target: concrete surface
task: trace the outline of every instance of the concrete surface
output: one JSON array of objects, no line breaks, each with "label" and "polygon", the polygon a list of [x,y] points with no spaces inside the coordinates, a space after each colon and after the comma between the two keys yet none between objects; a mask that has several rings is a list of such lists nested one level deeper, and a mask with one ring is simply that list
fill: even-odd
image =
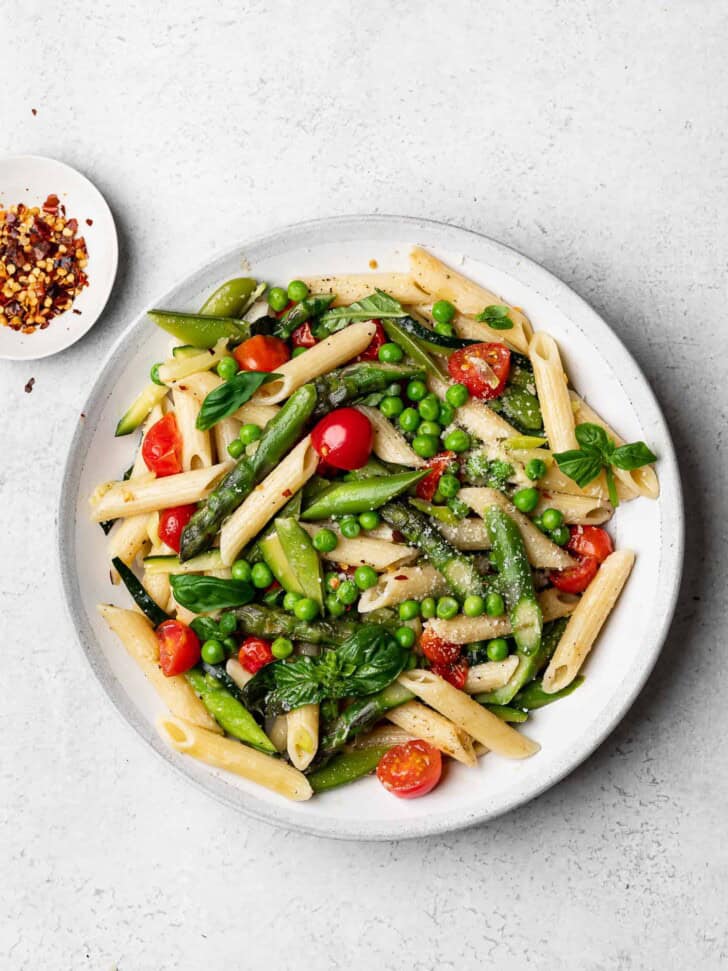
[{"label": "concrete surface", "polygon": [[[11,969],[435,969],[718,969],[728,963],[726,799],[728,795],[726,676],[726,350],[728,11],[721,3],[531,2],[238,2],[157,4],[32,0],[0,5],[4,81],[0,95],[4,152],[57,156],[89,174],[107,196],[121,228],[122,267],[108,313],[83,342],[53,360],[0,366],[3,526],[0,543],[3,702],[0,709],[0,967]],[[53,546],[55,505],[67,443],[98,365],[129,319],[162,290],[231,242],[297,219],[348,212],[395,212],[443,219],[486,232],[542,262],[591,302],[625,340],[658,392],[684,463],[688,524],[687,568],[677,616],[659,668],[624,723],[584,767],[525,809],[478,830],[410,844],[346,845],[278,832],[214,804],[164,768],[111,710],[77,649],[60,597]]]}]

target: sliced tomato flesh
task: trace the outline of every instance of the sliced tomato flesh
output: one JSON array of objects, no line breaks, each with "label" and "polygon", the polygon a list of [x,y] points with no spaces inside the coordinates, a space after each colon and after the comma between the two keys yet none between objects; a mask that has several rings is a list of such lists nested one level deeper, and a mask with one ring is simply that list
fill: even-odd
[{"label": "sliced tomato flesh", "polygon": [[592,556],[583,556],[578,559],[576,565],[563,570],[551,572],[550,577],[552,584],[558,589],[567,593],[577,594],[581,593],[587,588],[597,572],[599,565],[598,560]]},{"label": "sliced tomato flesh", "polygon": [[506,346],[497,342],[485,342],[469,346],[453,353],[448,360],[448,371],[454,381],[465,385],[472,395],[483,400],[488,400],[499,396],[503,392],[510,370],[511,353]]},{"label": "sliced tomato flesh", "polygon": [[570,526],[570,539],[566,547],[569,551],[578,556],[592,556],[600,564],[613,552],[614,548],[610,535],[602,527],[586,525],[584,526]]},{"label": "sliced tomato flesh", "polygon": [[431,471],[421,480],[417,483],[416,492],[418,497],[426,501],[431,502],[437,490],[441,478],[456,458],[456,453],[452,451],[445,451],[435,456],[427,461],[426,465]]},{"label": "sliced tomato flesh", "polygon": [[438,784],[442,771],[442,758],[439,750],[423,739],[414,739],[408,742],[393,747],[381,757],[376,771],[379,781],[389,792],[400,798],[410,799],[425,795]]}]

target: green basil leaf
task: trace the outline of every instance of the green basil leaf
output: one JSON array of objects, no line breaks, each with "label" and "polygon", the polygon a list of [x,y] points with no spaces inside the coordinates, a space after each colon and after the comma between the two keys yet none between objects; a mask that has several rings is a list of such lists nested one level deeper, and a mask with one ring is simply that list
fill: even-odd
[{"label": "green basil leaf", "polygon": [[276,689],[267,698],[267,708],[269,713],[293,710],[306,704],[318,704],[326,695],[320,676],[320,659],[307,656],[302,656],[289,661],[271,666]]},{"label": "green basil leaf", "polygon": [[562,453],[557,453],[553,456],[562,472],[582,487],[586,485],[599,475],[603,465],[601,458],[595,455],[579,450],[570,450]]},{"label": "green basil leaf", "polygon": [[170,574],[170,583],[176,602],[196,613],[204,613],[216,610],[246,605],[254,599],[255,592],[253,586],[249,582],[186,574]]},{"label": "green basil leaf", "polygon": [[626,444],[615,449],[611,456],[611,461],[614,466],[622,470],[629,471],[657,461],[657,457],[642,440],[630,444]]},{"label": "green basil leaf", "polygon": [[409,651],[401,646],[391,633],[381,626],[369,624],[364,626],[341,645],[336,652],[339,665],[345,670],[352,666],[352,673],[346,678],[341,678],[345,683],[345,687],[339,697],[344,697],[352,695],[359,697],[375,693],[387,686],[401,673],[408,659]]},{"label": "green basil leaf", "polygon": [[249,400],[252,396],[263,384],[280,377],[279,374],[260,371],[241,371],[208,394],[204,400],[196,420],[196,427],[200,430],[207,430],[223,419],[230,416]]},{"label": "green basil leaf", "polygon": [[512,329],[514,325],[509,316],[509,307],[505,305],[488,305],[480,314],[476,315],[476,320],[487,323],[492,329],[501,330],[507,330]]},{"label": "green basil leaf", "polygon": [[591,423],[582,423],[575,426],[575,436],[577,441],[584,451],[597,455],[606,457],[614,447],[614,443],[609,438],[606,432],[601,426]]},{"label": "green basil leaf", "polygon": [[377,289],[374,293],[348,306],[329,309],[320,319],[321,325],[325,326],[329,334],[345,328],[350,322],[374,319],[404,317],[405,312],[401,304],[383,291]]},{"label": "green basil leaf", "polygon": [[216,621],[209,617],[197,617],[191,621],[190,626],[200,639],[203,642],[210,639],[221,639],[223,635],[220,632]]}]

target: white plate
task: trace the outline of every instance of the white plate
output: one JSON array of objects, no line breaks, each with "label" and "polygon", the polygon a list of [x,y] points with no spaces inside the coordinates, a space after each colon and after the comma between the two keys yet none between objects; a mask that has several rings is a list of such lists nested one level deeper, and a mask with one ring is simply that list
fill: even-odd
[{"label": "white plate", "polygon": [[86,418],[77,431],[70,450],[60,504],[59,539],[62,574],[71,614],[87,657],[112,701],[131,725],[171,765],[228,805],[275,824],[329,837],[364,839],[405,838],[452,830],[486,820],[520,805],[556,783],[591,753],[622,718],[643,685],[658,656],[674,610],[682,566],[683,515],[677,465],[668,430],[652,392],[631,356],[605,323],[574,292],[536,264],[499,243],[462,229],[422,220],[376,215],[307,222],[240,246],[219,257],[157,301],[156,306],[193,311],[219,283],[244,271],[279,285],[297,276],[364,270],[376,258],[380,270],[405,270],[410,247],[417,242],[526,311],[535,326],[548,329],[559,341],[576,388],[628,440],[644,438],[658,454],[662,494],[657,502],[642,499],[622,505],[609,528],[618,546],[630,546],[638,552],[635,570],[585,669],[586,681],[571,697],[535,713],[525,730],[543,746],[539,755],[518,763],[489,755],[474,770],[452,763],[442,784],[424,799],[403,802],[390,796],[371,778],[294,805],[263,789],[167,750],[152,726],[161,705],[121,646],[102,624],[94,608],[99,601],[129,602],[124,592],[109,583],[103,532],[87,518],[87,498],[98,481],[119,476],[130,463],[136,440],[113,438],[115,424],[146,378],[150,366],[165,355],[170,339],[140,315],[112,350],[84,409]]},{"label": "white plate", "polygon": [[46,329],[24,334],[0,325],[0,358],[15,360],[44,358],[67,348],[86,334],[99,317],[110,295],[116,274],[118,261],[118,241],[112,214],[102,195],[86,177],[62,162],[37,156],[19,156],[0,160],[0,206],[5,207],[22,202],[28,206],[41,206],[49,194],[56,194],[65,207],[67,218],[77,218],[79,225],[78,234],[85,238],[89,256],[87,271],[89,283],[74,301],[72,308],[52,320]]}]

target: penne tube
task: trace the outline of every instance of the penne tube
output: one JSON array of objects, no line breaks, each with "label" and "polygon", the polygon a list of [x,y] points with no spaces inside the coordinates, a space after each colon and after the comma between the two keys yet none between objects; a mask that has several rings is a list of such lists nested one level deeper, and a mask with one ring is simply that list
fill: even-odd
[{"label": "penne tube", "polygon": [[[485,615],[472,618],[461,614],[450,620],[434,618],[426,625],[439,637],[452,643],[467,644],[482,640],[508,636],[513,630],[508,616],[492,617]],[[544,622],[572,614],[579,602],[579,598],[551,588],[537,595]]]},{"label": "penne tube", "polygon": [[561,452],[579,448],[574,432],[575,422],[568,389],[568,381],[562,363],[558,347],[553,338],[544,332],[537,332],[532,339],[528,351],[533,368],[535,382],[543,419],[545,433],[552,452]]},{"label": "penne tube", "polygon": [[278,405],[262,404],[255,401],[250,401],[245,404],[234,413],[233,417],[243,424],[255,424],[263,428],[273,419],[280,409]]},{"label": "penne tube", "polygon": [[286,742],[288,755],[292,763],[298,770],[303,771],[310,765],[318,749],[319,731],[319,704],[306,704],[287,713],[287,733]]},{"label": "penne tube", "polygon": [[142,579],[142,585],[151,598],[158,604],[167,604],[171,595],[169,576],[168,574],[152,572],[145,570]]},{"label": "penne tube", "polygon": [[566,523],[576,525],[599,525],[609,520],[613,514],[613,508],[610,503],[597,497],[579,496],[562,493],[542,491],[540,500],[535,510],[535,514],[539,515],[547,509],[555,509],[563,514]]},{"label": "penne tube", "polygon": [[253,674],[245,669],[236,658],[228,658],[225,668],[228,675],[238,687],[242,689],[253,676]]},{"label": "penne tube", "polygon": [[466,765],[473,767],[476,763],[472,741],[469,735],[442,715],[436,712],[417,701],[411,701],[390,710],[386,715],[387,719],[416,738],[424,739],[445,754]]},{"label": "penne tube", "polygon": [[177,425],[182,441],[182,466],[184,471],[210,467],[212,463],[212,448],[209,431],[200,431],[196,426],[196,420],[200,410],[200,404],[196,396],[189,390],[179,385],[175,385],[172,390]]},{"label": "penne tube", "polygon": [[385,724],[375,728],[368,733],[357,736],[350,748],[354,750],[388,747],[402,744],[414,738],[410,733],[392,724]]},{"label": "penne tube", "polygon": [[314,474],[320,459],[311,446],[310,437],[306,436],[252,492],[222,526],[220,537],[220,551],[223,565],[231,566],[240,551]]},{"label": "penne tube", "polygon": [[281,714],[272,719],[270,723],[266,722],[266,733],[276,749],[281,754],[287,751],[287,737],[288,723],[286,714]]},{"label": "penne tube", "polygon": [[207,371],[216,366],[227,354],[227,339],[221,339],[212,349],[201,349],[199,354],[191,357],[184,357],[172,358],[161,364],[158,371],[159,380],[167,384],[171,384],[198,372]]},{"label": "penne tube", "polygon": [[505,757],[518,759],[528,757],[539,751],[540,745],[518,732],[468,696],[431,671],[420,669],[414,669],[399,675],[398,682],[431,707],[469,734],[472,738],[486,746],[489,750]]},{"label": "penne tube", "polygon": [[370,273],[319,277],[304,277],[303,279],[312,294],[336,294],[332,306],[346,306],[373,294],[378,288],[403,304],[413,304],[425,301],[427,296],[417,285],[408,273]]},{"label": "penne tube", "polygon": [[[213,433],[227,422],[237,422],[238,431],[240,424],[248,423],[257,424],[263,429],[279,410],[278,406],[249,401],[244,404],[231,416],[218,422],[213,427]],[[223,381],[215,374],[208,372],[199,372],[185,379],[182,385],[183,389],[192,391],[201,406],[207,395],[221,385]],[[227,451],[224,458],[228,458]]]},{"label": "penne tube", "polygon": [[421,248],[416,247],[411,251],[410,258],[412,274],[417,284],[425,291],[434,297],[451,301],[461,314],[474,315],[480,314],[487,306],[505,304],[509,306],[509,315],[514,327],[507,331],[496,331],[496,340],[501,341],[505,340],[522,354],[528,354],[529,344],[533,331],[529,320],[519,308],[508,305],[503,299],[464,276]]},{"label": "penne tube", "polygon": [[157,638],[149,621],[139,611],[122,609],[102,603],[97,608],[110,629],[118,636],[128,653],[141,669],[171,713],[211,732],[222,732],[182,674],[166,678],[158,664],[159,650]]},{"label": "penne tube", "polygon": [[377,584],[362,593],[359,600],[358,609],[360,613],[365,613],[385,607],[393,606],[410,599],[418,600],[428,596],[439,596],[447,593],[449,588],[442,574],[434,567],[428,564],[408,566],[391,569],[379,577]]},{"label": "penne tube", "polygon": [[239,433],[242,426],[239,420],[230,417],[222,419],[215,424],[211,430],[214,439],[216,452],[218,461],[222,462],[230,459],[230,454],[228,451],[228,446],[239,437]]},{"label": "penne tube", "polygon": [[[485,403],[471,398],[462,406],[457,409],[457,424],[462,426],[473,436],[486,444],[492,444],[519,435],[518,431],[503,418],[490,409]],[[428,375],[427,382],[428,389],[443,399],[451,383],[432,375]]]},{"label": "penne tube", "polygon": [[267,788],[293,801],[303,801],[309,799],[313,792],[305,776],[300,772],[280,759],[260,752],[236,740],[219,736],[179,718],[162,717],[156,722],[160,736],[175,750],[219,769],[233,773]]},{"label": "penne tube", "polygon": [[485,511],[490,505],[497,505],[506,512],[518,524],[529,560],[532,564],[541,568],[564,569],[574,566],[574,560],[567,552],[553,542],[533,524],[531,520],[517,509],[503,493],[495,489],[477,487],[461,489],[457,496],[475,511],[479,516],[484,517]]},{"label": "penne tube", "polygon": [[287,398],[302,385],[347,363],[367,348],[376,332],[376,325],[372,320],[353,324],[323,340],[307,350],[305,354],[291,359],[275,370],[280,377],[261,386],[253,397],[256,402],[266,404],[276,404]]},{"label": "penne tube", "polygon": [[[378,571],[392,569],[411,562],[419,555],[417,550],[404,545],[366,536],[349,539],[342,536],[336,523],[331,522],[324,524],[337,534],[338,540],[337,546],[332,550],[320,554],[324,559],[347,566],[368,565]],[[312,537],[322,528],[323,523],[314,524],[301,522],[300,524]]]},{"label": "penne tube", "polygon": [[365,415],[370,422],[373,432],[373,452],[377,457],[386,462],[418,468],[424,467],[426,463],[421,457],[416,454],[407,441],[395,428],[392,424],[378,409],[362,405],[356,408]]},{"label": "penne tube", "polygon": [[96,489],[90,498],[92,520],[96,522],[154,512],[174,506],[197,502],[207,497],[220,479],[233,466],[230,461],[209,467],[159,478],[147,477],[125,481],[104,483]]},{"label": "penne tube", "polygon": [[552,621],[572,614],[578,604],[580,599],[579,595],[572,594],[561,591],[554,587],[550,587],[538,594],[538,600],[544,622]]},{"label": "penne tube", "polygon": [[513,674],[519,663],[518,657],[514,654],[501,661],[490,661],[470,667],[468,671],[467,678],[464,690],[469,694],[493,691],[505,685]]},{"label": "penne tube", "polygon": [[574,610],[543,677],[543,688],[548,693],[553,693],[566,687],[574,680],[590,651],[594,642],[620,594],[634,564],[635,555],[633,551],[624,549],[615,551],[605,559]]}]

